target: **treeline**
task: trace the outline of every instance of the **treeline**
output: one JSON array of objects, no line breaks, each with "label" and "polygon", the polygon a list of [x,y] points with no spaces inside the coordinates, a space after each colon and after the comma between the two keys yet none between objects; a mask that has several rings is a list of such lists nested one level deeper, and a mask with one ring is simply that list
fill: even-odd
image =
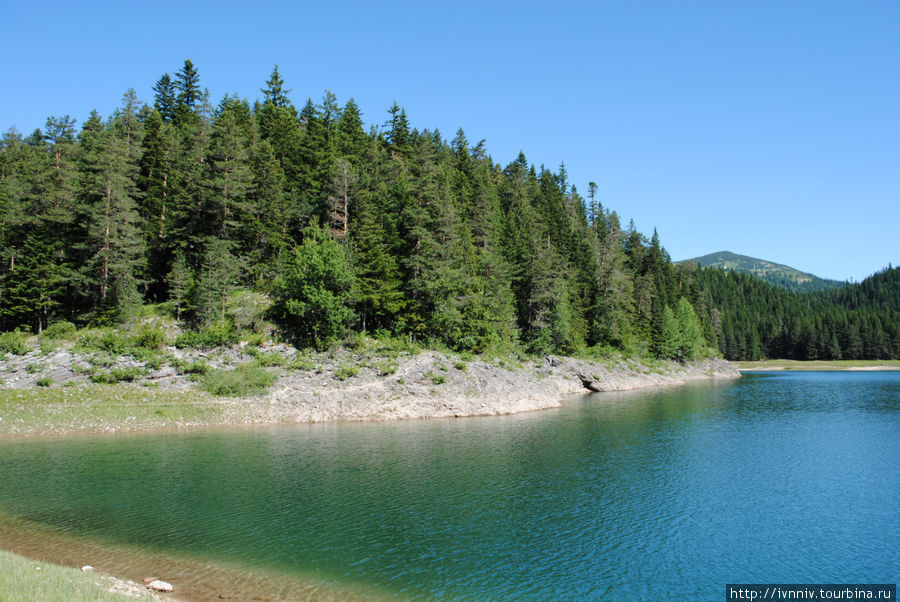
[{"label": "treeline", "polygon": [[530,164],[522,153],[505,167],[492,161],[483,142],[472,144],[461,129],[447,142],[438,131],[414,129],[399,104],[389,108],[385,124],[364,128],[360,109],[352,99],[341,105],[332,93],[296,109],[276,66],[255,103],[229,95],[213,107],[190,60],[174,76],[164,75],[155,83],[153,104],[143,104],[130,89],[115,112],[105,119],[94,111],[79,128],[70,116],[48,118],[45,127],[25,136],[12,130],[3,136],[0,151],[0,329],[26,328],[38,332],[57,320],[83,324],[111,324],[129,320],[142,303],[171,302],[178,319],[195,328],[230,328],[225,299],[238,285],[264,291],[275,301],[270,314],[295,343],[322,347],[351,331],[385,333],[462,350],[525,349],[533,353],[572,352],[587,347],[616,348],[630,353],[685,358],[700,354],[715,335],[710,321],[703,325],[685,296],[690,292],[655,234],[648,239],[600,204],[592,182],[584,198],[569,182],[563,165],[556,172]]},{"label": "treeline", "polygon": [[878,359],[900,358],[900,269],[889,267],[859,283],[831,290],[808,293],[790,292],[751,275],[712,268],[700,268],[690,273],[695,303],[702,318],[712,324],[719,350],[728,360],[758,360],[764,358],[779,358],[803,360]]}]

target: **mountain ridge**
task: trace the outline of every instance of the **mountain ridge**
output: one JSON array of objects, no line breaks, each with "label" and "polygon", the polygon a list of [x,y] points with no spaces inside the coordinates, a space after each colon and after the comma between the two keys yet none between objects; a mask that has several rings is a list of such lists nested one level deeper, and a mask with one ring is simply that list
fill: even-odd
[{"label": "mountain ridge", "polygon": [[730,251],[719,251],[713,253],[677,262],[682,263],[692,262],[704,267],[712,267],[750,274],[774,285],[791,291],[802,292],[809,292],[834,289],[847,285],[849,282],[825,279],[810,273],[800,271],[790,266],[763,259],[737,254]]}]

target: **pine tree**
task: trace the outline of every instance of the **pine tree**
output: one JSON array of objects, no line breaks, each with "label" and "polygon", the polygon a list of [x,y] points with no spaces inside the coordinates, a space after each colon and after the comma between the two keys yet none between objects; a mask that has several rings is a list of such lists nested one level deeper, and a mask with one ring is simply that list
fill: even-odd
[{"label": "pine tree", "polygon": [[195,307],[200,323],[206,326],[210,326],[216,323],[222,328],[226,328],[226,310],[228,295],[234,288],[241,274],[241,266],[239,260],[232,254],[233,242],[211,237],[205,240],[203,259],[198,281],[195,291]]},{"label": "pine tree", "polygon": [[261,90],[264,95],[264,102],[269,103],[276,107],[287,107],[291,105],[286,95],[292,91],[283,89],[284,81],[281,77],[276,64],[269,78],[266,82],[267,87]]},{"label": "pine tree", "polygon": [[176,88],[169,74],[163,74],[152,88],[155,93],[154,98],[154,105],[160,116],[163,121],[168,122],[175,120],[177,113]]},{"label": "pine tree", "polygon": [[169,298],[174,302],[176,314],[176,320],[180,321],[185,308],[185,302],[186,296],[192,286],[193,276],[185,258],[184,253],[177,253],[173,262],[172,267],[166,278],[168,286]]},{"label": "pine tree", "polygon": [[174,84],[174,88],[177,92],[175,107],[176,111],[176,115],[178,119],[184,119],[188,116],[195,113],[202,98],[202,92],[199,86],[199,74],[190,59],[185,59],[182,69],[176,74],[176,78]]},{"label": "pine tree", "polygon": [[84,278],[96,295],[94,298],[103,320],[117,320],[127,318],[130,312],[140,301],[137,287],[141,279],[144,248],[134,196],[134,181],[137,170],[136,163],[125,157],[125,140],[121,133],[124,128],[117,128],[114,121],[107,128],[101,122],[95,111],[85,124],[80,137],[82,152],[80,166],[83,207],[86,214],[84,222],[87,228],[84,240],[86,255]]}]

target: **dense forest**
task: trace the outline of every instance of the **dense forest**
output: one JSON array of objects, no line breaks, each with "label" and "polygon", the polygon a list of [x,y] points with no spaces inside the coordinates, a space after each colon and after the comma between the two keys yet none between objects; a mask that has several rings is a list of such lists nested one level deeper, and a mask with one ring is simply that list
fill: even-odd
[{"label": "dense forest", "polygon": [[756,360],[764,358],[781,358],[802,360],[877,359],[900,358],[900,269],[888,267],[859,283],[823,291],[804,293],[788,291],[752,275],[710,267],[697,269],[689,276],[694,292],[692,298],[702,319],[712,324],[718,346],[725,358],[735,360]]},{"label": "dense forest", "polygon": [[[756,280],[672,263],[655,233],[647,238],[600,203],[593,181],[583,197],[569,181],[563,164],[555,171],[530,164],[522,153],[506,166],[494,162],[482,142],[470,143],[461,128],[449,142],[437,131],[415,129],[397,102],[366,130],[359,106],[351,99],[342,104],[330,93],[297,109],[276,66],[255,103],[230,95],[213,105],[191,60],[175,74],[163,74],[154,85],[153,103],[144,103],[129,89],[115,113],[105,118],[94,111],[79,127],[70,115],[48,118],[44,127],[24,136],[12,128],[0,141],[0,331],[18,329],[39,333],[54,322],[94,325],[128,324],[143,304],[167,304],[182,326],[199,332],[235,329],[225,301],[238,288],[262,291],[272,303],[268,316],[284,337],[298,345],[323,348],[353,332],[392,336],[473,352],[573,353],[587,349],[686,359],[719,347],[727,357],[896,357],[900,343],[896,306],[878,307],[840,297],[846,289],[808,298],[774,291]],[[895,270],[884,273],[897,299]]]},{"label": "dense forest", "polygon": [[238,285],[265,292],[273,301],[270,316],[296,344],[322,347],[352,331],[382,333],[469,351],[524,349],[533,353],[569,352],[597,346],[672,357],[694,356],[705,347],[700,324],[675,269],[655,234],[649,239],[599,204],[593,182],[584,197],[568,182],[564,164],[556,172],[530,164],[522,153],[505,167],[493,162],[482,142],[471,144],[461,128],[449,142],[437,131],[413,129],[404,109],[395,103],[385,114],[386,122],[364,129],[360,109],[352,99],[341,105],[331,92],[297,110],[276,66],[266,83],[256,103],[228,95],[213,107],[196,68],[189,59],[175,75],[164,74],[155,82],[153,104],[142,103],[130,89],[117,110],[106,119],[94,111],[79,129],[71,116],[49,117],[44,128],[24,136],[13,130],[4,135],[0,152],[0,329],[25,328],[37,333],[54,321],[99,325],[127,322],[141,304],[170,302],[182,323],[196,329],[229,327],[225,298]]}]

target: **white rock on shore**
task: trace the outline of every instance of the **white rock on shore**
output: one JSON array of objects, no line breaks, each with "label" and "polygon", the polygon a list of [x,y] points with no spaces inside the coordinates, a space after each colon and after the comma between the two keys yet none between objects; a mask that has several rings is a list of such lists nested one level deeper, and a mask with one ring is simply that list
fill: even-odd
[{"label": "white rock on shore", "polygon": [[145,585],[147,588],[155,591],[164,592],[172,592],[174,589],[173,585],[167,582],[159,580],[154,580]]}]

